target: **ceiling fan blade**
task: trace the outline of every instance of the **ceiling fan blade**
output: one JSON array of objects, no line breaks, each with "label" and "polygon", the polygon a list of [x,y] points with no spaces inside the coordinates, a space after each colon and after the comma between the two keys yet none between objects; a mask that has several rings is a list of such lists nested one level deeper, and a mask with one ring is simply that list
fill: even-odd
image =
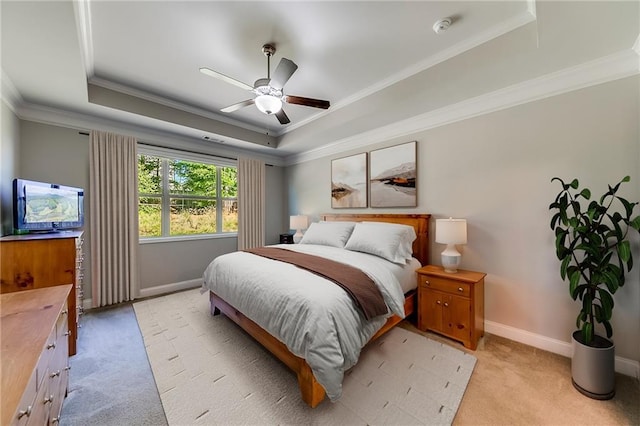
[{"label": "ceiling fan blade", "polygon": [[290,123],[290,120],[286,114],[283,109],[279,109],[281,110],[274,114],[282,125]]},{"label": "ceiling fan blade", "polygon": [[204,74],[221,80],[234,85],[241,88],[245,90],[249,90],[249,91],[253,90],[253,87],[246,84],[242,82],[217,72],[205,67],[200,67],[200,72]]},{"label": "ceiling fan blade", "polygon": [[284,96],[284,101],[290,104],[294,104],[307,106],[317,108],[328,109],[330,106],[330,101],[309,98],[289,95]]},{"label": "ceiling fan blade", "polygon": [[249,106],[254,104],[254,99],[249,99],[229,106],[222,109],[220,110],[223,112],[228,113],[236,111],[244,107]]},{"label": "ceiling fan blade", "polygon": [[282,58],[279,63],[274,72],[273,76],[270,81],[269,85],[277,90],[281,90],[286,83],[297,69],[298,67],[294,62],[286,58]]}]

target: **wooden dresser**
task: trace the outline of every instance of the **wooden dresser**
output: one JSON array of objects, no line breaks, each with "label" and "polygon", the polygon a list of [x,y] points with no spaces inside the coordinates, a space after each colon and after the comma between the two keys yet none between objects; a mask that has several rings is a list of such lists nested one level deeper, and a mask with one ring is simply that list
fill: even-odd
[{"label": "wooden dresser", "polygon": [[0,293],[4,294],[19,291],[69,284],[73,284],[68,301],[69,308],[68,325],[71,335],[69,341],[69,355],[75,355],[78,323],[79,318],[82,313],[82,264],[83,260],[82,251],[82,232],[78,231],[43,234],[31,234],[7,236],[0,238]]},{"label": "wooden dresser", "polygon": [[39,425],[56,424],[59,420],[62,404],[68,390],[68,372],[69,368],[68,341],[70,335],[68,327],[68,297],[73,287],[72,285],[60,285],[46,288],[9,293],[0,295],[0,330],[2,338],[0,353],[1,371],[1,425]]}]

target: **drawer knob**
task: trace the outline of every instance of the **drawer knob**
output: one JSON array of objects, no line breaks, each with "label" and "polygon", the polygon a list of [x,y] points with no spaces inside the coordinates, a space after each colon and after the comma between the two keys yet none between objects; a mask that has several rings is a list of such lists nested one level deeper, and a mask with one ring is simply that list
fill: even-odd
[{"label": "drawer knob", "polygon": [[46,346],[47,349],[55,349],[56,345],[55,342],[53,343],[51,343]]},{"label": "drawer knob", "polygon": [[445,307],[448,307],[449,305],[446,301],[444,304]]},{"label": "drawer knob", "polygon": [[67,311],[66,309],[62,311],[61,314],[64,315],[68,314],[68,309]]},{"label": "drawer knob", "polygon": [[428,287],[430,284],[431,283],[427,280],[426,279],[425,283]]},{"label": "drawer knob", "polygon": [[462,287],[458,287],[458,291],[461,292],[465,291],[464,290]]},{"label": "drawer knob", "polygon": [[50,396],[46,397],[45,398],[43,402],[45,404],[54,402],[53,401],[54,396],[52,393]]},{"label": "drawer knob", "polygon": [[440,305],[442,303],[440,302],[442,301],[438,300],[437,299],[436,304]]},{"label": "drawer knob", "polygon": [[71,335],[71,331],[67,330],[64,334],[64,336],[69,336]]},{"label": "drawer knob", "polygon": [[54,378],[60,375],[60,370],[58,370],[55,372],[50,374],[50,378]]},{"label": "drawer knob", "polygon": [[65,371],[69,371],[71,368],[71,366],[66,366],[64,369]]},{"label": "drawer knob", "polygon": [[26,410],[20,410],[18,413],[18,419],[20,419],[25,416],[29,417],[32,411],[32,405],[28,406]]},{"label": "drawer knob", "polygon": [[59,417],[56,417],[51,419],[51,423],[59,423],[59,419],[60,421]]}]

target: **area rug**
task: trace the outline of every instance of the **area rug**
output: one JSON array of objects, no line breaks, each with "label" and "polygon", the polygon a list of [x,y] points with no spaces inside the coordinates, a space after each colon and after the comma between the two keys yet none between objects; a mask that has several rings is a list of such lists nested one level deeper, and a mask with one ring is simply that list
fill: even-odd
[{"label": "area rug", "polygon": [[225,316],[210,316],[208,296],[195,289],[134,303],[134,308],[155,380],[169,425],[238,424],[297,424],[358,425],[375,424],[416,425],[451,424],[477,361],[474,356],[407,330],[397,327],[363,349],[358,364],[346,373],[343,385],[343,396],[336,402],[324,401],[313,410],[301,400],[296,375]]}]

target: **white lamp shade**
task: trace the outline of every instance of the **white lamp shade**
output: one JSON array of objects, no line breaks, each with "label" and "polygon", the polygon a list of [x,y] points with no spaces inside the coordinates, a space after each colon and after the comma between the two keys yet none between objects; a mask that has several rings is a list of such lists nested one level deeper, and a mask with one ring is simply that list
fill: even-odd
[{"label": "white lamp shade", "polygon": [[262,112],[266,114],[274,114],[280,111],[282,107],[282,103],[281,99],[275,96],[269,95],[260,95],[255,98],[254,102],[258,109]]},{"label": "white lamp shade", "polygon": [[295,216],[290,216],[290,229],[298,230],[307,229],[308,227],[308,220],[307,216],[303,215],[293,215]]},{"label": "white lamp shade", "polygon": [[437,243],[448,244],[467,244],[467,224],[465,219],[454,219],[451,218],[447,219],[436,219],[436,231],[435,240]]}]

